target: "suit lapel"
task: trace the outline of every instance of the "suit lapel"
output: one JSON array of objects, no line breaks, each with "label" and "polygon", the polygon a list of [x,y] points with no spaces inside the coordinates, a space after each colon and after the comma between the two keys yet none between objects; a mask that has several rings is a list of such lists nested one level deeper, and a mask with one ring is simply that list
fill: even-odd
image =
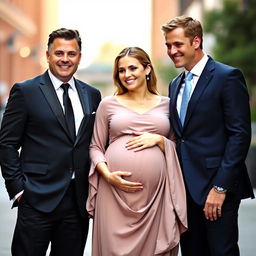
[{"label": "suit lapel", "polygon": [[75,79],[75,83],[76,87],[80,100],[84,114],[85,115],[91,114],[90,113],[90,109],[88,97],[87,91],[84,84]]},{"label": "suit lapel", "polygon": [[178,113],[177,108],[177,98],[184,78],[185,72],[182,72],[176,79],[176,80],[171,83],[170,93],[171,107],[171,117],[173,121],[172,123],[173,127],[178,135],[182,134],[181,133],[182,127]]},{"label": "suit lapel", "polygon": [[68,128],[66,124],[64,115],[63,110],[60,103],[55,90],[50,79],[48,74],[47,71],[42,75],[42,78],[40,84],[40,88],[52,110],[60,124],[63,128],[69,137],[71,139],[72,139],[69,133]]},{"label": "suit lapel", "polygon": [[193,93],[189,102],[185,120],[183,129],[184,128],[189,120],[196,106],[199,101],[202,94],[209,84],[209,83],[211,80],[213,75],[212,71],[214,68],[214,62],[210,57],[197,83]]},{"label": "suit lapel", "polygon": [[88,121],[88,119],[90,112],[90,103],[88,95],[86,88],[84,84],[75,79],[75,83],[80,100],[82,107],[84,115],[83,119],[82,120],[79,128],[78,131],[75,143],[77,143],[81,137],[82,135],[82,131],[84,131],[84,129],[83,129],[86,125]]}]

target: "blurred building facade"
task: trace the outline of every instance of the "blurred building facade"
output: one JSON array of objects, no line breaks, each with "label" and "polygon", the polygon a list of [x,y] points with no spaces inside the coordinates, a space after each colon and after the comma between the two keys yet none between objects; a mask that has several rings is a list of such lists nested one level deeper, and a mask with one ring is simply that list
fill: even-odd
[{"label": "blurred building facade", "polygon": [[161,26],[167,22],[172,18],[180,14],[180,5],[179,0],[152,0],[152,9],[151,7],[152,12],[151,25],[152,29],[151,46],[151,56],[153,60],[158,60],[167,56],[166,53],[165,41],[161,30]]},{"label": "blurred building facade", "polygon": [[11,87],[15,82],[27,79],[41,73],[45,66],[43,59],[45,59],[46,42],[47,42],[49,31],[57,26],[58,19],[58,15],[57,11],[58,1],[44,0],[0,0],[0,83],[0,96],[3,103]]}]

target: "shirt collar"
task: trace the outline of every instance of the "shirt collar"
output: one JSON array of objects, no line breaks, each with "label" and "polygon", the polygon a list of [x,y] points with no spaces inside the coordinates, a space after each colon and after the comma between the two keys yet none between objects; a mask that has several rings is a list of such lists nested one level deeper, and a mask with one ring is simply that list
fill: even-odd
[{"label": "shirt collar", "polygon": [[[53,85],[55,90],[58,90],[63,83],[61,80],[60,80],[55,76],[54,76],[50,70],[51,69],[48,69],[48,73],[51,81]],[[67,83],[71,84],[70,85],[70,88],[74,90],[75,90],[75,84],[74,77],[72,77]]]},{"label": "shirt collar", "polygon": [[[204,54],[200,61],[192,68],[190,72],[194,74],[192,75],[194,75],[198,77],[200,76],[209,58],[205,53]],[[186,76],[188,72],[187,70],[186,70],[185,71]]]}]

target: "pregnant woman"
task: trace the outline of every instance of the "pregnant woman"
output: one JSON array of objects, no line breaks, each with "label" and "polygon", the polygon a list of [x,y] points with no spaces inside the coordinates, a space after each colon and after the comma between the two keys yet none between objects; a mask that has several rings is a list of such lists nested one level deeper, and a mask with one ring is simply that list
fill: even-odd
[{"label": "pregnant woman", "polygon": [[93,220],[92,256],[98,256],[177,256],[180,234],[186,230],[187,225],[185,192],[182,175],[176,154],[172,131],[169,121],[169,98],[157,95],[156,78],[149,56],[141,49],[135,46],[123,49],[115,59],[113,76],[117,90],[114,96],[109,96],[103,99],[97,111],[93,137],[90,148],[90,153],[92,164],[89,176],[89,196],[87,204],[87,209]]}]

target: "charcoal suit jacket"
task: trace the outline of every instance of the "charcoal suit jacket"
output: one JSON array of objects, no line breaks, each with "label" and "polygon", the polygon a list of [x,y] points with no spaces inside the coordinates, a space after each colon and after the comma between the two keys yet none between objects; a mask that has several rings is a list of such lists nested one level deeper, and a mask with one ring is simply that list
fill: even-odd
[{"label": "charcoal suit jacket", "polygon": [[47,71],[45,73],[29,80],[15,84],[11,90],[10,95],[3,118],[0,134],[0,161],[2,173],[10,199],[14,198],[20,191],[24,190],[23,196],[28,203],[37,210],[44,212],[52,212],[60,202],[69,186],[72,177],[75,176],[75,182],[77,202],[82,215],[86,216],[86,204],[88,185],[87,179],[90,165],[88,150],[92,134],[96,110],[101,99],[100,91],[79,80],[75,79],[75,83],[83,110],[84,115],[77,135],[75,141],[72,140],[65,122],[63,110],[60,103]]}]

